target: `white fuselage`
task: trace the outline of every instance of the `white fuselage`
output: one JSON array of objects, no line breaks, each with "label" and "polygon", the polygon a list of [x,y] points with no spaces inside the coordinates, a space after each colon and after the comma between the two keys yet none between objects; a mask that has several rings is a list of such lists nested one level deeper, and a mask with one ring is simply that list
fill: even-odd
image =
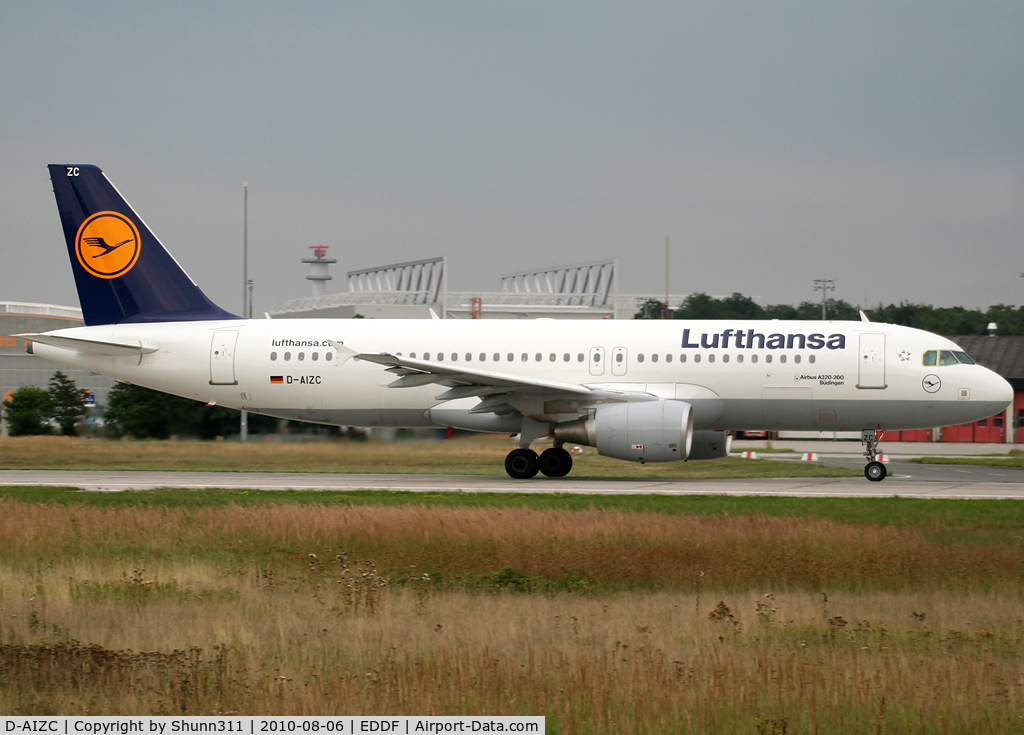
[{"label": "white fuselage", "polygon": [[[378,364],[358,359],[338,359],[337,342],[358,353],[384,353],[506,375],[686,401],[692,405],[697,429],[768,429],[845,430],[926,428],[975,421],[1003,410],[1013,395],[1007,382],[987,368],[972,364],[924,365],[923,354],[930,350],[959,350],[950,340],[916,329],[868,322],[699,321],[556,321],[283,319],[129,324],[73,328],[48,334],[156,349],[143,355],[112,356],[37,343],[34,353],[57,362],[89,370],[123,381],[207,402],[286,418],[341,425],[423,427],[448,425],[484,431],[508,431],[509,423],[491,414],[469,414],[479,397],[438,402],[443,386],[388,387],[397,377]],[[553,423],[587,412],[586,400],[539,403],[528,415]]]}]

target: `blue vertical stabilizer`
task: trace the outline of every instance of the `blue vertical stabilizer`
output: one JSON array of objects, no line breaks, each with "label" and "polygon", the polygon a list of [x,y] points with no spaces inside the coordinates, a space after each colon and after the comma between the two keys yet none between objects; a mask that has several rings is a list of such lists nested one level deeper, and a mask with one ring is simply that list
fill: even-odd
[{"label": "blue vertical stabilizer", "polygon": [[212,303],[170,255],[98,167],[91,165],[52,165],[48,166],[86,325],[126,323],[233,319],[238,318]]}]

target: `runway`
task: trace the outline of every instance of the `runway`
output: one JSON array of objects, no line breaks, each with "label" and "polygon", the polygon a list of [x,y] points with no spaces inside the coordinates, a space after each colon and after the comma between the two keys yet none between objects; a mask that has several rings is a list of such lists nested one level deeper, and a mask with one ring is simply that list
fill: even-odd
[{"label": "runway", "polygon": [[[162,487],[205,489],[210,488],[281,490],[321,490],[336,491],[381,490],[421,492],[624,494],[691,495],[718,495],[874,497],[1007,499],[1024,499],[1024,471],[1010,472],[1007,477],[984,479],[984,474],[972,473],[968,476],[955,471],[955,467],[927,468],[900,463],[890,468],[890,477],[876,484],[861,478],[698,479],[565,477],[556,479],[540,477],[529,480],[513,480],[505,476],[295,473],[8,470],[0,470],[0,486],[62,486],[97,492],[138,491]],[[922,470],[927,478],[913,475]],[[994,468],[971,468],[977,470],[990,470]]]}]

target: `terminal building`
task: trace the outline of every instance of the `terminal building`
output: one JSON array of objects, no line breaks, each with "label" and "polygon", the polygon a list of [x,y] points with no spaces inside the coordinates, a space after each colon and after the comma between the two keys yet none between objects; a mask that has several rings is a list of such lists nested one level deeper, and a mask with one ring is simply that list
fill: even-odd
[{"label": "terminal building", "polygon": [[[331,278],[327,269],[326,246],[314,250],[318,257],[302,260],[312,267],[307,278],[313,285],[313,296],[288,301],[278,310],[269,312],[272,318],[428,318],[495,319],[630,319],[650,300],[662,302],[666,294],[620,294],[618,287],[618,264],[616,260],[597,261],[530,270],[502,275],[498,291],[458,292],[448,291],[448,259],[440,257],[381,266],[348,272],[345,287],[341,292],[326,294],[325,285]],[[669,296],[671,303],[681,303],[686,296]]]},{"label": "terminal building", "polygon": [[44,304],[16,302],[0,302],[0,395],[6,399],[17,389],[26,386],[47,387],[54,372],[61,371],[74,381],[79,388],[86,392],[86,400],[89,407],[88,418],[93,419],[101,416],[107,405],[107,394],[116,381],[82,370],[72,369],[27,353],[27,342],[12,336],[21,333],[42,332],[84,325],[81,309],[73,307]]}]

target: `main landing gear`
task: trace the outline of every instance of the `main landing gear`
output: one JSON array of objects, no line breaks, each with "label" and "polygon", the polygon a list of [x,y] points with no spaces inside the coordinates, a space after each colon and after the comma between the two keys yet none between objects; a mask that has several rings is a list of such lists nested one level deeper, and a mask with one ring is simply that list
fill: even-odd
[{"label": "main landing gear", "polygon": [[876,460],[877,452],[877,447],[879,439],[874,430],[866,430],[862,432],[862,442],[865,446],[865,457],[868,461],[864,471],[865,476],[869,481],[878,482],[884,480],[887,474],[887,470],[884,464]]},{"label": "main landing gear", "polygon": [[528,479],[537,475],[538,471],[549,477],[562,477],[568,474],[572,467],[572,459],[570,454],[560,446],[556,446],[547,449],[539,455],[530,448],[519,448],[512,451],[506,456],[505,467],[507,474],[514,479]]}]

